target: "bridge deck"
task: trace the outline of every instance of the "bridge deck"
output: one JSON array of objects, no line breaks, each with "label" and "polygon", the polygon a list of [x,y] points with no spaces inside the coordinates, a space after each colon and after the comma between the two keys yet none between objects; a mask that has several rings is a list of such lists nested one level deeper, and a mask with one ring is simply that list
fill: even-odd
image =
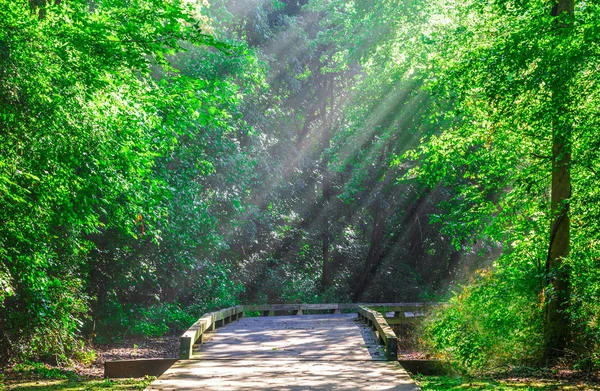
[{"label": "bridge deck", "polygon": [[208,335],[203,344],[197,347],[191,360],[181,360],[148,387],[146,391],[221,390],[226,391],[249,390],[395,390],[407,391],[419,389],[397,362],[386,361],[383,349],[379,346],[373,332],[358,321],[356,314],[344,315],[315,315],[245,318],[227,325]]}]

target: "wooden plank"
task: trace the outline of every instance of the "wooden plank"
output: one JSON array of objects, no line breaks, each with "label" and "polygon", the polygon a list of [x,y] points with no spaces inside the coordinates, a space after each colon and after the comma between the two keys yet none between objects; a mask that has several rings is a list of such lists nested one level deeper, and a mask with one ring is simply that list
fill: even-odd
[{"label": "wooden plank", "polygon": [[274,304],[270,305],[269,310],[274,311],[296,311],[300,310],[300,308],[301,304]]},{"label": "wooden plank", "polygon": [[[193,347],[197,340],[202,341],[202,337],[205,332],[211,331],[243,316],[245,311],[262,311],[267,315],[276,315],[275,311],[290,311],[300,315],[306,310],[318,310],[333,311],[338,313],[342,310],[355,310],[361,313],[360,308],[369,307],[373,309],[363,311],[366,315],[361,315],[376,329],[386,346],[388,356],[392,354],[395,335],[389,333],[390,329],[386,319],[374,309],[401,313],[406,317],[421,316],[427,307],[439,305],[438,303],[366,303],[362,304],[352,303],[327,303],[323,304],[277,304],[238,306],[212,312],[203,316],[182,335],[180,347],[180,358],[185,359],[190,358],[193,353]],[[391,324],[400,324],[393,319]],[[404,311],[411,308],[413,311]]]},{"label": "wooden plank", "polygon": [[244,305],[244,310],[250,312],[261,311],[265,311],[267,305]]},{"label": "wooden plank", "polygon": [[377,311],[384,312],[397,312],[402,313],[406,311],[427,311],[439,307],[446,305],[445,303],[429,302],[407,302],[405,303],[358,303],[357,306],[361,306],[370,308]]},{"label": "wooden plank", "polygon": [[104,362],[104,378],[134,378],[148,376],[160,376],[174,364],[178,359],[162,359],[157,359],[118,360],[108,361]]},{"label": "wooden plank", "polygon": [[245,311],[252,312],[257,311],[261,312],[272,311],[297,311],[301,308],[301,304],[263,304],[261,305],[244,305],[243,307]]},{"label": "wooden plank", "polygon": [[249,312],[278,311],[297,311],[298,309],[307,310],[347,310],[357,311],[359,306],[363,306],[383,311],[402,311],[409,310],[416,307],[428,308],[443,305],[443,303],[433,303],[419,302],[405,303],[399,302],[401,303],[333,303],[311,304],[273,304],[245,305],[243,306],[244,310]]},{"label": "wooden plank", "polygon": [[442,306],[442,304],[438,303],[384,303],[380,304],[360,304],[363,306],[382,312],[395,312],[416,311],[414,310],[420,311],[427,310]]},{"label": "wooden plank", "polygon": [[371,360],[385,360],[385,350],[378,344],[374,334],[369,328],[356,321],[356,314],[327,315],[317,315],[264,317],[249,317],[222,327],[216,332],[207,334],[207,341],[194,349],[194,359],[218,360],[239,360],[265,358],[312,360],[346,360],[350,359]]},{"label": "wooden plank", "polygon": [[213,321],[218,321],[223,319],[224,318],[223,313],[223,311],[215,311],[217,312],[212,312],[211,314],[213,317]]},{"label": "wooden plank", "polygon": [[322,391],[339,390],[371,391],[376,390],[399,391],[419,391],[418,387],[403,368],[396,362],[378,361],[302,361],[285,359],[263,360],[230,360],[224,361],[194,360],[180,361],[149,386],[145,391],[188,391],[192,390],[223,391],[285,390],[290,391],[318,390]]},{"label": "wooden plank", "polygon": [[339,308],[339,304],[301,304],[301,309],[304,310],[338,310]]}]

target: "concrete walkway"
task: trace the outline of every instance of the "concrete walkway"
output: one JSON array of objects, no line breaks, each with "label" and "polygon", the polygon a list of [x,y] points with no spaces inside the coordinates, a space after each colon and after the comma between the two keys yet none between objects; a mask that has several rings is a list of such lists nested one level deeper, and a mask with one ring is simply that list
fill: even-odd
[{"label": "concrete walkway", "polygon": [[179,361],[149,386],[146,391],[220,390],[225,391],[250,390],[283,390],[287,391],[314,390],[387,390],[411,391],[419,389],[402,367],[396,362],[386,361],[383,350],[377,342],[374,333],[358,321],[356,314],[345,315],[315,315],[245,318],[227,325],[208,335],[204,343],[195,350],[193,359]]}]

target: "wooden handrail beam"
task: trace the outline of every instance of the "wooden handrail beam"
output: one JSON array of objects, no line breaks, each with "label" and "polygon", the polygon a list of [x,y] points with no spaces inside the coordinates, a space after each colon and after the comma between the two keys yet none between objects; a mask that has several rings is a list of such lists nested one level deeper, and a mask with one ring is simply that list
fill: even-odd
[{"label": "wooden handrail beam", "polygon": [[359,320],[360,319],[366,322],[377,331],[380,340],[385,346],[385,352],[388,360],[397,360],[398,356],[398,344],[397,337],[383,316],[379,312],[363,306],[359,306],[358,311]]},{"label": "wooden handrail beam", "polygon": [[213,330],[217,327],[221,326],[230,321],[235,320],[244,315],[244,306],[238,306],[212,312],[204,315],[193,324],[180,338],[180,346],[179,359],[188,359],[192,357],[194,344],[199,340],[202,342],[203,333]]},{"label": "wooden handrail beam", "polygon": [[417,308],[422,309],[439,306],[444,304],[436,303],[413,302],[409,303],[335,303],[313,304],[271,304],[249,305],[244,305],[244,310],[249,312],[292,311],[317,310],[343,311],[344,310],[348,311],[352,310],[357,311],[360,306],[372,308],[381,311],[395,312],[408,310],[413,311]]}]

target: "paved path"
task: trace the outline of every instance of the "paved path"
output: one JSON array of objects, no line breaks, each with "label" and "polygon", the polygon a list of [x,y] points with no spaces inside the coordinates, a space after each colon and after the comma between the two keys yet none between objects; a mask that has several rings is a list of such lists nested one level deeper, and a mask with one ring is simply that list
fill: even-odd
[{"label": "paved path", "polygon": [[243,318],[239,321],[233,322],[209,334],[204,344],[195,349],[193,359],[179,361],[145,390],[150,391],[219,390],[226,391],[249,390],[280,390],[289,391],[312,390],[383,390],[414,391],[419,389],[397,362],[386,361],[383,350],[377,342],[373,332],[358,321],[356,314],[345,315],[314,315]]}]

